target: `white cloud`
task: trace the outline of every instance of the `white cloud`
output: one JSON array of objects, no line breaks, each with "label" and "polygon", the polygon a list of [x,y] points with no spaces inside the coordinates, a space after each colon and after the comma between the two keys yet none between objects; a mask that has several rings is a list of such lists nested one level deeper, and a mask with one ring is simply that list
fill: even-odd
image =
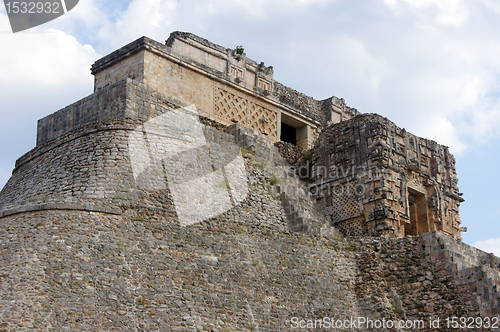
[{"label": "white cloud", "polygon": [[[384,59],[376,56],[368,50],[364,41],[347,35],[338,35],[328,36],[322,35],[316,38],[302,40],[298,43],[294,42],[286,44],[276,56],[280,61],[276,64],[282,68],[294,68],[286,72],[276,71],[276,75],[287,80],[298,78],[299,84],[310,85],[309,91],[303,91],[318,99],[323,99],[335,95],[339,97],[346,97],[334,88],[336,84],[342,85],[343,90],[362,95],[367,104],[372,104],[377,102],[379,95],[379,87],[382,81],[391,70]],[[351,104],[352,108],[361,106]],[[364,112],[371,112],[367,108]],[[316,88],[321,84],[321,89]]]},{"label": "white cloud", "polygon": [[[364,82],[352,65],[346,64],[345,70],[352,72],[352,80],[357,81],[362,102],[346,97],[347,103],[364,112],[374,111],[383,114],[415,134],[433,139],[449,146],[456,153],[464,152],[466,147],[485,143],[499,137],[500,127],[499,109],[500,38],[493,32],[500,28],[497,14],[493,14],[479,4],[459,1],[413,0],[384,0],[385,5],[392,14],[384,24],[374,24],[369,20],[364,24],[372,29],[357,33],[357,37],[362,41],[368,54],[384,65],[385,70],[377,72],[377,85],[373,85],[371,90],[363,90]],[[355,92],[347,92],[354,96]]]},{"label": "white cloud", "polygon": [[160,30],[164,33],[171,28],[171,21],[175,16],[175,12],[178,2],[173,0],[132,0],[127,9],[117,17],[116,21],[112,22],[106,21],[97,33],[100,39],[106,41],[114,48],[118,48],[135,39],[143,35],[151,36]]},{"label": "white cloud", "polygon": [[500,3],[496,0],[480,0],[488,9],[499,15],[500,15]]},{"label": "white cloud", "polygon": [[419,18],[418,23],[424,25],[434,23],[438,23],[446,25],[460,25],[464,23],[469,16],[469,11],[463,1],[459,0],[384,0],[384,3],[392,9],[395,13],[400,14],[405,11],[409,11],[416,15]]},{"label": "white cloud", "polygon": [[[31,105],[57,102],[67,100],[64,95],[77,90],[91,92],[93,81],[92,77],[89,73],[90,64],[95,60],[100,57],[90,45],[81,45],[75,38],[57,30],[50,29],[42,31],[46,33],[35,33],[31,32],[2,35],[2,46],[5,51],[0,53],[0,62],[5,65],[0,66],[0,77],[10,78],[0,81],[0,89],[6,94],[2,101],[4,106],[17,107],[27,104]],[[36,110],[24,109],[29,112],[36,112]]]},{"label": "white cloud", "polygon": [[[35,29],[15,34],[6,33],[0,35],[2,46],[0,53],[0,90],[2,94],[2,109],[9,111],[2,112],[2,120],[0,124],[3,130],[10,130],[6,120],[31,121],[35,123],[38,118],[58,109],[47,110],[46,107],[64,107],[68,103],[77,100],[76,96],[83,97],[81,93],[92,93],[93,80],[89,72],[90,64],[101,56],[89,45],[82,45],[73,37],[61,31],[52,29],[40,30]],[[10,29],[6,14],[0,13],[0,29]]]},{"label": "white cloud", "polygon": [[498,99],[492,101],[491,98],[482,98],[479,102],[475,104],[466,112],[462,116],[456,127],[464,135],[471,137],[473,141],[479,144],[486,144],[493,139],[499,137],[500,111],[500,102]]},{"label": "white cloud", "polygon": [[456,155],[459,155],[463,153],[467,147],[465,143],[461,141],[457,132],[457,131],[453,125],[449,120],[442,116],[436,115],[433,116],[431,115],[426,123],[425,127],[421,129],[422,136],[429,138],[449,147],[451,152]]},{"label": "white cloud", "polygon": [[[0,183],[5,182],[10,176],[10,171],[13,167],[16,159],[34,147],[35,143],[37,120],[84,97],[93,92],[93,79],[90,73],[90,64],[101,56],[89,45],[82,45],[73,37],[61,31],[52,29],[40,30],[36,29],[14,34],[8,33],[0,34],[1,47],[0,54],[0,92],[2,104],[0,108],[1,119],[0,126],[0,171]],[[0,13],[0,29],[10,30],[7,17],[4,13]]]},{"label": "white cloud", "polygon": [[[40,88],[48,86],[54,87],[63,85],[70,81],[78,83],[87,80],[89,63],[98,56],[94,50],[90,45],[82,45],[77,42],[75,38],[60,31],[49,29],[46,34],[19,33],[5,36],[2,41],[3,45],[12,51],[2,53],[1,58],[3,64],[10,64],[7,66],[2,66],[1,70],[4,77],[10,77],[9,81],[9,85],[17,87],[21,85],[36,85]],[[36,56],[33,56],[32,52],[36,52]]]},{"label": "white cloud", "polygon": [[55,23],[63,25],[67,27],[77,22],[85,25],[87,29],[90,28],[101,25],[105,20],[113,16],[114,12],[108,13],[102,10],[101,4],[99,0],[87,0],[83,1],[79,1],[76,7],[75,7],[70,11],[66,14],[57,19]]},{"label": "white cloud", "polygon": [[[378,59],[367,50],[366,46],[362,40],[357,39],[347,36],[342,36],[331,42],[331,50],[329,50],[328,55],[330,57],[330,61],[334,61],[342,67],[348,64],[348,62],[355,63],[355,66],[350,66],[349,76],[357,80],[357,85],[367,85],[370,90],[377,91],[380,83],[384,76],[386,76],[387,66],[382,59]],[[341,48],[342,52],[335,51]],[[348,79],[346,74],[346,79]]]},{"label": "white cloud", "polygon": [[493,253],[498,257],[500,257],[500,238],[493,238],[482,241],[477,241],[472,245],[480,249],[489,253]]}]

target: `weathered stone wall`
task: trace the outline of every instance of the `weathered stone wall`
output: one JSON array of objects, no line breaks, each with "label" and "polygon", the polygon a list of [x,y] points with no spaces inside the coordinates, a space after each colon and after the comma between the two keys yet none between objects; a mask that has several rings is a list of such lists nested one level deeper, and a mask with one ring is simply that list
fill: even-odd
[{"label": "weathered stone wall", "polygon": [[320,113],[323,117],[322,122],[325,127],[326,127],[332,124],[341,122],[352,118],[360,113],[354,108],[347,106],[344,99],[333,96],[332,97],[322,101],[322,112]]},{"label": "weathered stone wall", "polygon": [[[322,233],[325,225],[301,187],[300,180],[279,156],[279,150],[270,139],[240,125],[225,126],[206,118],[201,117],[207,142],[241,142],[248,183],[248,195],[240,202],[219,216],[182,228],[168,186],[147,190],[136,185],[128,152],[131,133],[149,120],[181,107],[138,82],[128,80],[102,89],[94,103],[101,105],[107,89],[126,102],[115,108],[115,120],[91,123],[83,117],[80,123],[67,120],[77,128],[41,144],[20,159],[9,183],[0,194],[0,206],[5,213],[0,220],[0,317],[3,330],[147,330],[189,331],[193,330],[236,331],[241,330],[292,331],[292,318],[311,320],[327,317],[344,320],[361,317],[373,320],[424,320],[424,331],[446,331],[443,321],[448,317],[498,317],[499,259],[438,233],[401,239],[381,238],[341,239],[334,231]],[[441,328],[429,328],[428,320],[441,317]],[[67,108],[53,118],[68,119]],[[312,231],[316,236],[288,231]],[[94,105],[88,97],[83,105]],[[344,330],[354,331],[367,329],[351,328]],[[75,107],[85,113],[78,102]]]},{"label": "weathered stone wall", "polygon": [[296,167],[297,167],[300,160],[304,158],[304,156],[309,153],[307,152],[306,154],[306,150],[300,147],[287,142],[284,142],[280,141],[275,144],[275,145],[278,149],[282,157],[287,161],[289,165]]},{"label": "weathered stone wall", "polygon": [[[278,133],[278,107],[270,100],[265,100],[258,90],[254,92],[254,86],[258,86],[258,77],[263,74],[271,83],[272,79],[272,72],[266,75],[269,70],[245,58],[237,60],[229,51],[222,53],[220,47],[213,49],[190,39],[181,38],[177,43],[169,42],[170,47],[166,46],[145,38],[141,38],[123,49],[124,54],[116,52],[97,62],[93,67],[93,71],[96,76],[96,89],[101,88],[115,81],[121,77],[131,77],[160,93],[186,104],[194,104],[202,115],[227,125],[236,122],[270,136],[273,141],[279,140]],[[240,66],[244,69],[249,82],[245,83],[235,81],[236,77],[231,75],[229,60],[240,62]],[[141,75],[130,74],[122,69],[128,66],[132,69],[137,67],[142,71]],[[114,65],[107,65],[115,59],[119,62]],[[132,50],[136,50],[135,54],[129,54]],[[137,51],[141,46],[143,50]]]},{"label": "weathered stone wall", "polygon": [[[139,82],[143,82],[145,78],[145,57],[148,52],[145,50],[139,50],[135,53],[129,54],[125,57],[120,57],[109,70],[104,70],[96,73],[94,79],[94,91],[97,91],[107,85],[113,84],[126,78],[135,80]],[[113,54],[120,51],[128,51],[128,47],[112,53]],[[142,43],[135,43],[137,44],[142,45]]]},{"label": "weathered stone wall", "polygon": [[[190,33],[180,32],[177,31],[170,34],[168,39],[165,44],[174,53],[185,61],[198,64],[205,68],[209,68],[216,72],[223,73],[227,73],[228,57],[228,53],[232,53],[232,50],[213,43],[205,39]],[[254,68],[257,63],[252,63]],[[243,62],[243,67],[245,67],[245,62]],[[250,83],[255,84],[252,80]]]},{"label": "weathered stone wall", "polygon": [[[18,160],[13,175],[0,194],[0,216],[25,211],[45,209],[73,209],[121,213],[123,208],[137,205],[155,208],[166,213],[171,213],[171,198],[166,186],[166,179],[164,175],[150,177],[153,183],[141,183],[141,178],[134,177],[133,163],[138,154],[142,154],[142,145],[138,146],[139,151],[131,151],[133,142],[131,134],[150,120],[168,114],[181,107],[141,83],[128,79],[101,89],[93,95],[40,121],[38,146]],[[224,164],[224,156],[218,155],[217,150],[225,151],[227,145],[235,142],[235,136],[219,131],[215,128],[203,126],[202,138],[212,146],[213,152],[208,149],[198,151],[199,155],[185,154],[184,158],[198,158],[203,161],[212,160],[216,164]],[[54,127],[63,128],[62,124],[67,124],[67,130],[54,133]],[[163,153],[161,146],[157,146],[159,154]]]},{"label": "weathered stone wall", "polygon": [[101,330],[112,331],[153,330],[184,331],[204,330],[225,331],[258,330],[265,331],[290,330],[291,317],[330,316],[338,319],[357,315],[354,285],[356,266],[351,253],[341,251],[345,244],[336,240],[289,233],[285,214],[275,188],[257,161],[248,156],[246,162],[249,173],[250,194],[242,204],[217,217],[189,227],[180,227],[175,215],[163,216],[150,209],[140,208],[129,209],[119,216],[83,211],[47,211],[24,213],[2,218],[0,225],[0,244],[2,252],[0,259],[0,321],[4,330],[67,330],[78,331]]},{"label": "weathered stone wall", "polygon": [[279,141],[278,132],[278,109],[275,105],[268,104],[255,97],[246,95],[235,89],[221,84],[216,84],[214,90],[214,107],[212,117],[221,123],[228,124],[235,122],[269,136],[273,142]]},{"label": "weathered stone wall", "polygon": [[144,60],[145,62],[145,77],[143,83],[158,92],[166,96],[170,96],[187,104],[194,104],[202,115],[213,118],[214,98],[214,80],[198,72],[185,67],[178,63],[171,61],[167,61],[162,54],[157,54],[150,52],[146,52]]},{"label": "weathered stone wall", "polygon": [[[272,79],[273,70],[191,34],[175,33],[165,46],[143,37],[95,63],[96,93],[39,121],[37,146],[18,160],[12,177],[0,194],[0,330],[143,331],[291,331],[293,317],[312,321],[326,317],[343,321],[362,317],[373,320],[424,320],[422,331],[449,331],[444,319],[454,317],[499,317],[500,259],[436,232],[399,239],[387,237],[342,239],[332,222],[348,235],[392,234],[397,236],[439,230],[459,239],[459,197],[453,157],[445,146],[414,136],[378,115],[361,115],[335,96],[321,103],[272,81],[272,92],[260,83]],[[258,134],[270,123],[277,122],[283,110],[323,124],[345,121],[325,128],[310,156],[302,149],[283,142],[273,144],[277,136]],[[229,112],[255,106],[251,114],[234,113],[236,122],[212,112],[204,113],[162,93],[172,89],[160,77],[171,70],[175,79],[209,84],[204,99],[212,93],[216,111],[218,88]],[[217,213],[190,223],[176,204],[178,197],[190,199],[190,191],[198,193],[188,212],[203,214],[212,208]],[[200,178],[224,172],[224,181],[218,183],[179,181]],[[161,60],[172,48],[179,58],[166,71]],[[253,69],[257,91],[249,94],[237,87],[248,83]],[[175,93],[183,99],[195,98],[196,90],[186,86]],[[307,189],[310,179],[316,180],[315,198]],[[243,64],[246,71],[238,83],[239,72],[230,70]],[[429,327],[429,319],[441,318],[441,327]],[[187,191],[174,191],[176,185],[191,184]],[[227,60],[227,73],[216,66]],[[226,85],[219,79],[235,74]],[[343,329],[351,331],[367,330],[361,327]],[[268,121],[257,122],[262,114]],[[265,114],[274,111],[276,119]]]},{"label": "weathered stone wall", "polygon": [[343,121],[355,115],[357,111],[346,106],[344,101],[334,97],[321,102],[274,81],[273,68],[247,58],[245,53],[237,55],[236,50],[227,49],[189,33],[173,32],[165,45],[145,37],[141,38],[97,61],[92,67],[92,72],[95,76],[95,86],[96,90],[121,79],[130,78],[145,84],[160,93],[186,104],[194,104],[202,115],[227,125],[236,122],[270,136],[273,141],[279,141],[282,121],[298,129],[297,144],[305,148],[310,148],[320,129],[329,123]]},{"label": "weathered stone wall", "polygon": [[[498,301],[500,297],[497,292],[499,276],[499,259],[471,246],[461,243],[446,235],[438,232],[432,232],[415,237],[410,236],[400,239],[391,239],[387,237],[359,239],[352,248],[356,255],[360,272],[356,290],[360,305],[360,309],[369,311],[374,317],[410,320],[422,320],[426,323],[425,328],[418,331],[454,331],[458,330],[477,331],[481,330],[488,331],[500,329],[499,323],[494,329],[490,323],[490,328],[452,328],[451,319],[455,317],[462,318],[478,318],[484,321],[499,318]],[[440,317],[440,324],[434,328],[429,327],[429,320],[435,320]]]},{"label": "weathered stone wall", "polygon": [[[236,123],[228,127],[205,117],[194,117],[192,125],[186,125],[187,118],[179,118],[175,111],[184,109],[141,83],[128,79],[105,87],[91,96],[40,121],[39,136],[43,138],[37,147],[18,160],[12,177],[0,194],[0,217],[29,211],[52,210],[74,210],[104,212],[119,215],[131,208],[146,208],[158,214],[170,217],[176,214],[174,204],[180,193],[191,188],[178,189],[177,196],[171,193],[172,181],[188,182],[190,178],[200,178],[231,163],[241,155],[240,145],[249,157],[275,179],[276,186],[286,171],[286,163],[269,137],[262,135]],[[228,185],[235,205],[245,197],[238,198],[234,191],[240,181],[246,182],[245,170],[236,168],[228,174],[230,183],[225,185],[216,183],[214,188],[205,188],[206,183],[191,184],[192,189],[202,193],[206,206],[199,201],[189,209],[202,216],[209,208],[225,210],[226,201],[216,199],[225,193],[216,191]],[[292,211],[287,212],[286,218],[302,225],[304,233],[309,230],[316,232],[323,226],[330,227],[327,223],[319,224],[313,217],[315,213],[314,202],[298,187],[287,194],[288,206],[301,211],[300,215],[292,215]],[[56,133],[52,138],[53,127],[66,122],[72,131]],[[269,218],[278,210],[274,209],[259,211],[261,218]],[[182,179],[177,178],[171,171],[181,170]],[[107,106],[110,110],[99,116],[99,109]],[[118,101],[111,108],[109,96]],[[148,168],[139,173],[145,160]],[[189,169],[192,164],[199,166],[197,170]],[[193,128],[200,128],[199,138]],[[161,160],[161,165],[155,165],[155,159]],[[296,198],[300,189],[303,195]],[[319,226],[310,227],[306,224],[314,224]],[[197,145],[201,138],[203,145]]]},{"label": "weathered stone wall", "polygon": [[[127,90],[127,80],[121,80],[110,85],[107,89],[99,90],[91,95],[39,120],[37,128],[37,146],[40,146],[51,141],[73,132],[87,125],[95,123],[105,123],[133,116],[127,113],[126,106]],[[18,160],[18,164],[22,163],[26,158],[30,158],[31,154],[27,154]]]},{"label": "weathered stone wall", "polygon": [[335,224],[347,234],[358,235],[377,233],[389,233],[397,236],[414,235],[436,230],[440,230],[460,239],[460,220],[458,212],[460,202],[464,200],[459,196],[455,166],[455,160],[447,148],[433,141],[418,137],[405,131],[387,119],[375,114],[363,114],[341,123],[332,125],[323,130],[312,153],[310,175],[315,182],[314,190],[318,196],[318,201]]},{"label": "weathered stone wall", "polygon": [[317,100],[282,84],[275,81],[273,95],[282,103],[288,106],[290,106],[300,114],[313,119],[319,121],[323,118],[320,112],[322,102]]},{"label": "weathered stone wall", "polygon": [[[483,288],[487,283],[490,296],[496,295],[496,284],[492,282],[491,274],[498,280],[498,267],[487,276],[481,267],[455,270],[450,261],[457,254],[449,247],[441,250],[441,244],[458,243],[453,239],[434,233],[401,239],[382,238],[346,239],[331,239],[287,232],[283,220],[260,216],[259,212],[273,204],[280,204],[276,194],[257,193],[269,190],[269,178],[248,159],[254,195],[248,202],[216,218],[188,227],[180,227],[174,218],[164,218],[153,215],[146,209],[129,210],[121,216],[82,211],[46,211],[25,213],[2,218],[0,225],[0,293],[0,328],[9,331],[71,330],[76,331],[101,330],[112,331],[153,330],[186,331],[204,330],[225,331],[292,331],[292,317],[313,321],[325,317],[345,320],[361,317],[373,320],[414,321],[422,320],[425,325],[418,331],[457,331],[446,326],[446,317],[498,317],[497,305],[479,299],[486,297]],[[430,328],[429,320],[440,318],[440,328]],[[342,331],[366,331],[366,328],[350,328]],[[382,331],[407,331],[412,329],[380,329]],[[471,259],[475,256],[464,256],[464,260]],[[497,302],[496,296],[487,300]],[[440,245],[428,245],[434,241]]]},{"label": "weathered stone wall", "polygon": [[[13,175],[2,191],[0,197],[0,213],[6,213],[10,210],[48,208],[57,203],[60,207],[66,205],[70,207],[76,206],[92,210],[97,207],[115,211],[123,205],[146,203],[132,176],[128,145],[128,134],[145,121],[179,106],[172,103],[145,86],[128,79],[116,83],[40,121],[39,126],[37,147],[18,160]],[[163,203],[159,203],[156,207],[161,208]],[[65,128],[58,131],[53,129]]]},{"label": "weathered stone wall", "polygon": [[500,315],[500,296],[499,292],[500,288],[500,259],[491,253],[487,253],[464,243],[455,241],[451,238],[438,232],[424,234],[419,238],[424,245],[427,259],[434,263],[439,276],[448,280],[453,286],[468,302],[472,304],[475,311],[473,316],[491,317]]}]

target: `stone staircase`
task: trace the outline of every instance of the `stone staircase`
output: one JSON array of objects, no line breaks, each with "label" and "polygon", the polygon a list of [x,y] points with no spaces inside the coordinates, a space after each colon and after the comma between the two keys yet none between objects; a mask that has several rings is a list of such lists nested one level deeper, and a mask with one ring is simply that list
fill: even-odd
[{"label": "stone staircase", "polygon": [[283,158],[278,149],[269,138],[250,129],[237,124],[234,124],[227,127],[225,131],[235,137],[235,141],[243,149],[247,151],[251,151],[257,163],[261,162],[266,172],[270,177],[275,176],[277,179],[277,187],[283,207],[289,222],[289,230],[296,232],[300,232],[328,237],[340,236],[340,232],[332,226],[330,218],[326,216],[307,189],[308,183],[302,180],[295,173],[294,168],[289,165],[285,158]]},{"label": "stone staircase", "polygon": [[430,232],[419,236],[426,253],[427,259],[434,263],[438,271],[439,276],[449,278],[455,285],[458,291],[462,293],[469,294],[471,303],[477,303],[482,317],[500,317],[500,258],[464,243],[455,240],[447,235],[440,232]]},{"label": "stone staircase", "polygon": [[295,173],[293,168],[285,166],[281,168],[280,183],[278,188],[283,207],[289,221],[289,227],[291,231],[300,232],[328,237],[332,237],[340,235],[339,231],[331,225],[330,219],[326,216],[321,208],[307,189],[308,183],[300,179]]}]

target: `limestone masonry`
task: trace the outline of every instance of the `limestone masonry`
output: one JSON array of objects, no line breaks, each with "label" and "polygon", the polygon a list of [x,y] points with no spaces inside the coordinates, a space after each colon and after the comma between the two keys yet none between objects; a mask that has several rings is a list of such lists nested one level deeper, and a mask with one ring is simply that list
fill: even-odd
[{"label": "limestone masonry", "polygon": [[[12,176],[0,194],[0,331],[293,331],[297,321],[364,319],[418,324],[378,328],[363,326],[336,328],[341,331],[457,331],[450,323],[453,317],[473,317],[489,323],[461,330],[500,330],[500,259],[461,242],[459,206],[464,200],[458,188],[455,161],[446,146],[411,134],[380,115],[360,113],[335,96],[319,102],[274,80],[272,67],[250,60],[241,49],[227,49],[189,33],[173,32],[164,45],[144,36],[95,62],[91,69],[95,79],[95,93],[38,121],[36,147],[17,160]],[[324,330],[324,326],[299,330]]]},{"label": "limestone masonry", "polygon": [[316,185],[315,191],[319,202],[332,217],[332,221],[344,234],[357,235],[367,235],[388,234],[400,237],[407,235],[417,235],[438,230],[460,240],[460,231],[459,204],[464,201],[458,191],[454,157],[450,153],[447,147],[430,140],[415,136],[398,127],[385,118],[374,114],[364,114],[325,129],[321,134],[312,152],[311,175]]},{"label": "limestone masonry", "polygon": [[[93,122],[142,119],[161,113],[161,105],[156,104],[156,95],[142,106],[138,93],[117,86],[118,82],[128,79],[144,84],[172,105],[195,105],[200,115],[224,125],[239,124],[268,136],[272,142],[286,141],[307,149],[314,147],[310,176],[316,182],[319,202],[335,224],[345,234],[355,235],[372,234],[416,235],[436,230],[442,231],[460,240],[459,204],[463,201],[458,192],[454,158],[446,147],[408,133],[380,116],[368,114],[360,115],[358,111],[345,105],[344,100],[334,97],[321,101],[315,100],[283,85],[273,79],[273,68],[257,63],[234,50],[227,49],[191,34],[176,32],[171,34],[165,45],[143,37],[99,60],[92,66],[96,93],[92,96],[39,121],[37,145],[41,145]],[[117,184],[111,184],[110,188],[117,188]],[[144,105],[146,110],[136,110]]]}]

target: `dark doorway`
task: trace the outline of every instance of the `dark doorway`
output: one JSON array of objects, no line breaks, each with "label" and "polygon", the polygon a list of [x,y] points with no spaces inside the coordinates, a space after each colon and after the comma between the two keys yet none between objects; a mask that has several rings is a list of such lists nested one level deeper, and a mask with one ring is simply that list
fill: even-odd
[{"label": "dark doorway", "polygon": [[418,235],[417,227],[418,223],[417,203],[417,199],[413,195],[409,195],[408,199],[409,209],[410,223],[405,225],[405,235]]},{"label": "dark doorway", "polygon": [[281,135],[280,140],[284,142],[288,142],[293,144],[296,145],[296,128],[293,127],[281,122]]},{"label": "dark doorway", "polygon": [[427,201],[425,195],[409,188],[408,193],[409,214],[410,218],[410,224],[405,224],[405,235],[419,235],[430,231],[428,223],[427,210]]}]

